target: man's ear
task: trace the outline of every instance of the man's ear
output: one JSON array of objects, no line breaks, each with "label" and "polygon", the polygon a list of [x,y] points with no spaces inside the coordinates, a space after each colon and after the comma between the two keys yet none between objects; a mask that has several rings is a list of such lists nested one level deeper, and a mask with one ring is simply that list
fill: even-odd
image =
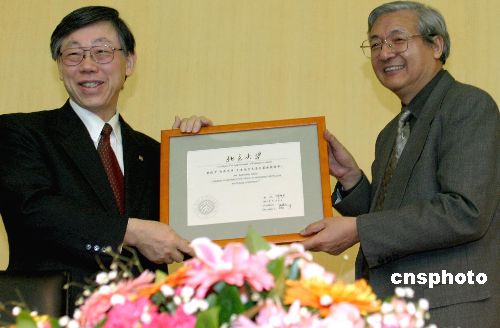
[{"label": "man's ear", "polygon": [[431,37],[433,38],[433,42],[432,46],[431,46],[434,51],[434,58],[436,59],[440,59],[443,53],[444,49],[444,40],[442,36],[438,35]]},{"label": "man's ear", "polygon": [[58,69],[58,75],[60,80],[63,81],[63,76],[62,72],[63,68],[62,64],[63,65],[61,60],[59,59],[56,60],[56,61]]},{"label": "man's ear", "polygon": [[135,54],[132,54],[130,52],[126,58],[127,63],[126,64],[126,69],[125,74],[126,78],[130,76],[134,72],[136,60],[137,59]]}]

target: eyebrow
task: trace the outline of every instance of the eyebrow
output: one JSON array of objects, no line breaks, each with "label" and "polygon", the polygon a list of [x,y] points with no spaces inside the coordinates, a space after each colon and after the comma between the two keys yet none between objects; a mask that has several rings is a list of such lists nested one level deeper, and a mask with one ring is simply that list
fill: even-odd
[{"label": "eyebrow", "polygon": [[[112,45],[112,42],[108,39],[106,37],[102,37],[92,41],[92,45],[94,45],[97,43],[104,43],[110,45]],[[67,44],[64,46],[71,47],[79,47],[82,45],[77,41],[72,41]]]},{"label": "eyebrow", "polygon": [[[409,31],[405,29],[399,28],[397,28],[393,30],[387,35],[390,36],[396,33],[409,33]],[[379,36],[375,34],[376,35],[369,35],[369,40],[377,39],[381,39],[382,37]]]}]

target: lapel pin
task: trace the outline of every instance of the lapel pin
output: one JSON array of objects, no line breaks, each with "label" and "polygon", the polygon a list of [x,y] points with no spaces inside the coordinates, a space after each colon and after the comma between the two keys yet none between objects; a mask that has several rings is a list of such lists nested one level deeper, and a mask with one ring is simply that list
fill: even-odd
[{"label": "lapel pin", "polygon": [[142,155],[139,155],[138,158],[141,162],[144,160]]}]

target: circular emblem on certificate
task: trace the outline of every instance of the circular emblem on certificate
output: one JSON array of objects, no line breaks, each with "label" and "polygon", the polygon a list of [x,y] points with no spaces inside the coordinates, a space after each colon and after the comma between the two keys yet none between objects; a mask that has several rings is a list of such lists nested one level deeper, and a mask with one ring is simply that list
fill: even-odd
[{"label": "circular emblem on certificate", "polygon": [[203,197],[202,197],[195,203],[196,211],[199,217],[210,217],[216,214],[217,210],[217,202],[213,197],[209,196],[205,196]]}]

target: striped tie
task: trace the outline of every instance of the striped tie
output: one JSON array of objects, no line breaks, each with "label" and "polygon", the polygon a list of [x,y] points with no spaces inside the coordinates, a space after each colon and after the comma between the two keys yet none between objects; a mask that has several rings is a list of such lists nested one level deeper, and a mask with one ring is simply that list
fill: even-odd
[{"label": "striped tie", "polygon": [[124,178],[118,162],[110,143],[110,135],[113,129],[107,122],[103,128],[97,149],[114,195],[119,212],[122,216],[124,213]]},{"label": "striped tie", "polygon": [[376,200],[375,211],[378,211],[382,209],[384,204],[387,188],[391,180],[398,161],[409,137],[410,131],[410,127],[409,120],[411,116],[411,112],[406,109],[401,113],[398,123],[397,135],[391,154],[389,162],[385,170],[384,174],[378,195]]}]

